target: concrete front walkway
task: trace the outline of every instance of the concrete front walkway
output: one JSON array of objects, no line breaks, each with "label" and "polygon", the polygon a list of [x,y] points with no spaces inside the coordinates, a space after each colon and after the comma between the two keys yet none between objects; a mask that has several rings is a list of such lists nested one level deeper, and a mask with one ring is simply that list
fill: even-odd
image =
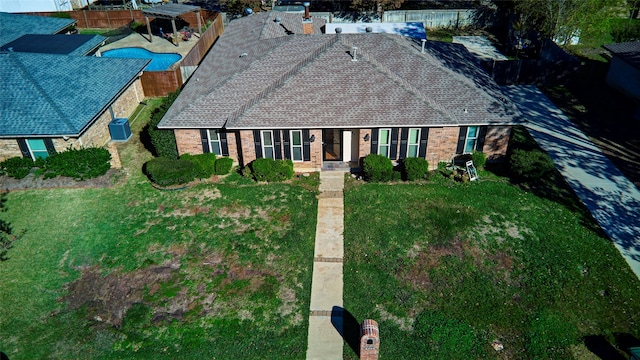
[{"label": "concrete front walkway", "polygon": [[557,168],[600,226],[613,242],[636,275],[640,278],[640,191],[609,160],[551,101],[534,86],[509,86],[502,89],[509,96],[523,114],[526,120],[525,125],[540,147],[549,154]]},{"label": "concrete front walkway", "polygon": [[343,199],[344,173],[337,171],[322,171],[320,175],[318,210],[310,307],[308,338],[307,359],[343,359],[343,337],[334,324],[342,324],[336,320],[336,308],[343,308],[343,253],[344,204]]}]

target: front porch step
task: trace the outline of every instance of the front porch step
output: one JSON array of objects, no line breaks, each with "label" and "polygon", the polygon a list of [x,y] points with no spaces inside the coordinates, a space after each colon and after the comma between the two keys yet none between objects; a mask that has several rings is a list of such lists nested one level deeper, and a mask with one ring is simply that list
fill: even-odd
[{"label": "front porch step", "polygon": [[322,170],[325,171],[332,171],[349,172],[351,171],[351,167],[349,163],[348,162],[338,161],[326,161],[324,162],[323,163]]}]

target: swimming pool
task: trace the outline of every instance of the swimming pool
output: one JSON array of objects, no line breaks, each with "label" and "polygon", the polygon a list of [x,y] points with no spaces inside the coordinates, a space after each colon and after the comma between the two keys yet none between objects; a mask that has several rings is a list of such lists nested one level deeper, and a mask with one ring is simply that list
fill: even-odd
[{"label": "swimming pool", "polygon": [[129,48],[120,48],[106,51],[102,53],[101,57],[122,58],[151,59],[152,61],[146,66],[145,71],[152,71],[167,70],[169,67],[182,58],[178,53],[155,53],[142,48],[131,47]]}]

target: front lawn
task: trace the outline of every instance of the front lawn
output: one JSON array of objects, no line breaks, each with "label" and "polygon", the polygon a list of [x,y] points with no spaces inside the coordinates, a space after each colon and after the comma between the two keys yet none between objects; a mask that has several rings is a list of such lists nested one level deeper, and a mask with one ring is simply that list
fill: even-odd
[{"label": "front lawn", "polygon": [[[629,339],[640,339],[640,283],[613,245],[596,231],[590,219],[569,205],[571,201],[562,204],[526,192],[496,176],[487,174],[478,182],[456,183],[437,177],[424,184],[370,184],[349,179],[345,192],[345,249],[344,304],[358,323],[369,317],[379,322],[381,337],[381,358],[414,359],[526,358],[584,358],[617,345],[623,350]],[[505,348],[499,354],[490,346],[493,340],[500,340]],[[345,345],[345,358],[356,359],[355,351]]]},{"label": "front lawn", "polygon": [[[12,359],[56,358],[127,359],[219,358],[298,359],[305,356],[316,211],[317,176],[284,184],[256,185],[231,176],[223,182],[202,184],[180,191],[160,191],[153,188],[141,172],[141,164],[151,157],[135,134],[129,143],[118,145],[127,176],[126,180],[113,188],[32,190],[11,192],[7,195],[5,219],[11,223],[15,232],[25,231],[8,254],[10,260],[0,263],[0,349]],[[133,122],[131,127],[136,135],[145,124],[151,110],[160,103],[151,99]]]}]

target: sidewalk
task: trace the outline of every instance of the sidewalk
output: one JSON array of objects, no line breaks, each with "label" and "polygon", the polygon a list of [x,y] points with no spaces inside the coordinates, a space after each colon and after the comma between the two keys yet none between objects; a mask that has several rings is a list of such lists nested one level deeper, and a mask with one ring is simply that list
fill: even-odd
[{"label": "sidewalk", "polygon": [[539,90],[533,86],[503,86],[503,92],[510,97],[527,119],[525,125],[540,147],[549,154],[557,168],[600,226],[613,242],[636,275],[640,278],[640,192],[578,128]]},{"label": "sidewalk", "polygon": [[310,312],[308,338],[307,359],[343,359],[343,338],[332,322],[336,323],[334,307],[342,308],[343,302],[343,250],[344,206],[343,196],[344,182],[344,173],[336,171],[322,171],[320,175],[318,210],[310,307]]}]

